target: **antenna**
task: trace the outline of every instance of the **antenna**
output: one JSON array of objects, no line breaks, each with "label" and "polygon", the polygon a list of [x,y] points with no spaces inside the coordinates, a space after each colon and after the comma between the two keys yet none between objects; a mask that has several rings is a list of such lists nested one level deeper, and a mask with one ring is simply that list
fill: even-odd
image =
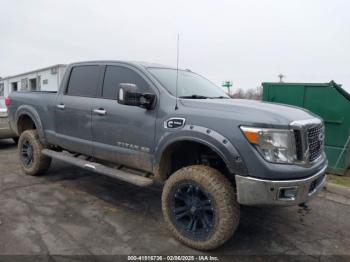
[{"label": "antenna", "polygon": [[177,43],[177,59],[176,74],[176,99],[175,110],[179,109],[178,108],[178,77],[179,67],[178,69],[179,61],[179,36],[180,36],[178,32]]}]

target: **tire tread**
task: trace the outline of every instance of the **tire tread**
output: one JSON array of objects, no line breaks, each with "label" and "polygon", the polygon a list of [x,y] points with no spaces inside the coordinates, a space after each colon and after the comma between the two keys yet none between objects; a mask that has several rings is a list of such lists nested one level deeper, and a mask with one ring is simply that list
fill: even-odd
[{"label": "tire tread", "polygon": [[[49,168],[51,163],[51,158],[44,155],[40,152],[45,148],[42,144],[39,139],[39,136],[36,130],[25,130],[21,135],[19,139],[18,146],[18,151],[20,162],[21,167],[25,174],[33,176],[37,176],[42,174],[46,172]],[[34,162],[32,166],[30,167],[26,166],[22,163],[20,153],[21,155],[21,146],[23,142],[24,139],[28,139],[30,141],[34,151]]]},{"label": "tire tread", "polygon": [[[239,210],[240,208],[235,196],[233,187],[229,180],[217,170],[207,166],[199,165],[183,167],[168,178],[164,187],[162,197],[162,207],[164,218],[171,231],[178,240],[191,247],[200,250],[210,250],[218,247],[232,237],[239,223],[240,214]],[[168,197],[172,187],[177,183],[183,180],[189,180],[189,179],[198,183],[208,191],[213,197],[217,208],[216,213],[219,217],[219,221],[216,226],[212,235],[206,241],[195,241],[181,234],[172,223],[169,213],[168,201]]]}]

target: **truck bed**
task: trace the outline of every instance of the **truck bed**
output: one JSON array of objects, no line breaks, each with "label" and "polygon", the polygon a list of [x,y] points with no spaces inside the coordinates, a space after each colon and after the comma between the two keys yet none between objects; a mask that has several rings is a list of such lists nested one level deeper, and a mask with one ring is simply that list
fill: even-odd
[{"label": "truck bed", "polygon": [[31,109],[34,112],[40,116],[36,119],[41,119],[41,129],[46,133],[54,130],[55,107],[57,96],[57,92],[51,91],[21,91],[19,92],[14,92],[10,94],[11,103],[9,115],[10,124],[12,128],[16,131],[16,125],[15,121],[16,117],[16,113],[20,107],[25,107],[27,111]]}]

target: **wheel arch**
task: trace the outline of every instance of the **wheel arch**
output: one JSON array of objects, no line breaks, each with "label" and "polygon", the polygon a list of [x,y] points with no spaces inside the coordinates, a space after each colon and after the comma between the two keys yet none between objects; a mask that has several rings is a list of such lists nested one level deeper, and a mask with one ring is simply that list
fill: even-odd
[{"label": "wheel arch", "polygon": [[154,172],[157,179],[164,181],[171,175],[170,164],[172,154],[178,147],[187,143],[194,145],[199,145],[209,149],[216,154],[223,162],[229,173],[233,174],[238,173],[243,175],[246,171],[245,166],[238,152],[228,139],[216,132],[203,127],[190,126],[181,131],[174,132],[162,138],[159,142],[159,144],[156,150],[154,161]]},{"label": "wheel arch", "polygon": [[45,143],[45,136],[44,134],[42,124],[39,115],[35,109],[31,106],[27,105],[22,105],[24,106],[19,107],[16,113],[15,120],[15,129],[16,133],[20,136],[23,131],[30,129],[36,129],[38,133],[40,141],[44,143]]}]

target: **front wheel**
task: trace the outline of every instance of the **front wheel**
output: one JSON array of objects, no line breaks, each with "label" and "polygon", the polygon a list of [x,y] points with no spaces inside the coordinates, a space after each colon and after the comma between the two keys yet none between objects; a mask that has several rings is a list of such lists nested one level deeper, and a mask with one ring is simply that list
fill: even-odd
[{"label": "front wheel", "polygon": [[18,150],[20,162],[21,167],[25,174],[34,176],[39,175],[45,172],[49,167],[52,159],[46,156],[41,153],[42,149],[44,148],[41,142],[40,142],[38,134],[36,130],[25,130],[21,135],[19,139],[18,146]]},{"label": "front wheel", "polygon": [[233,188],[229,180],[212,167],[197,165],[182,168],[175,173],[166,181],[162,195],[162,207],[164,218],[170,229],[177,239],[190,247],[201,250],[208,250],[213,249],[221,245],[231,237],[238,226],[240,214],[239,205],[236,200]]}]

